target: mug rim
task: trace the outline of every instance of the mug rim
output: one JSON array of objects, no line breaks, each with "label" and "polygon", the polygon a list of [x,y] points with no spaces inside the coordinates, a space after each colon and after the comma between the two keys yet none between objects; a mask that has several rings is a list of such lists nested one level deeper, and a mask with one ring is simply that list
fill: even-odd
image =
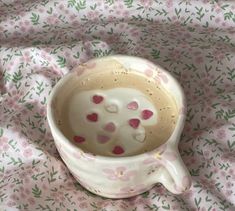
[{"label": "mug rim", "polygon": [[[53,112],[52,103],[58,94],[59,89],[67,82],[74,73],[73,70],[77,68],[80,64],[71,70],[71,71],[64,75],[56,84],[53,88],[47,99],[47,118],[50,129],[52,131],[56,134],[56,138],[53,137],[55,143],[55,139],[59,139],[59,142],[63,142],[62,145],[68,145],[66,146],[72,150],[70,151],[76,152],[83,153],[84,157],[88,157],[88,155],[94,155],[90,152],[86,152],[82,150],[79,146],[75,146],[70,140],[68,140],[59,128],[56,123],[55,116],[54,118]],[[150,151],[134,155],[115,157],[108,156],[95,154],[94,156],[96,160],[105,161],[121,161],[140,160],[144,159],[148,155],[153,155],[161,146],[165,145],[178,146],[178,140],[182,132],[184,125],[186,114],[180,114],[178,118],[177,122],[173,131],[169,138],[162,144],[155,148]],[[185,95],[183,90],[180,84],[171,73],[166,70],[160,66],[154,63],[149,60],[139,57],[126,55],[117,54],[115,55],[111,55],[103,57],[93,58],[86,61],[85,63],[90,62],[104,58],[120,58],[122,57],[141,60],[148,63],[161,70],[165,74],[173,80],[182,97],[182,101],[181,106],[186,109],[186,104]],[[175,138],[176,140],[172,142],[170,139]],[[179,137],[174,137],[177,135]]]}]

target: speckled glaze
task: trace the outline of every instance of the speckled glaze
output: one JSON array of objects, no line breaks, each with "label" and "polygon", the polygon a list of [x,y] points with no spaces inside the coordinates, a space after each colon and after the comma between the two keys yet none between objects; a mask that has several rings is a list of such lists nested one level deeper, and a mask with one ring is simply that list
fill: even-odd
[{"label": "speckled glaze", "polygon": [[184,94],[178,82],[165,70],[147,60],[141,58],[121,55],[116,55],[107,57],[116,60],[122,64],[125,68],[140,72],[144,74],[148,77],[154,78],[157,84],[161,84],[174,98],[179,110],[179,116],[174,131],[166,143],[155,149],[149,152],[133,156],[123,157],[106,157],[83,152],[80,148],[76,147],[68,140],[65,137],[59,129],[57,116],[60,112],[60,106],[63,98],[68,91],[68,85],[70,84],[83,74],[88,74],[95,65],[96,59],[91,60],[87,63],[74,71],[68,74],[57,83],[50,95],[47,107],[47,114],[48,120],[56,146],[63,160],[70,171],[81,185],[93,193],[110,198],[127,198],[141,193],[148,190],[157,183],[162,183],[171,193],[180,194],[190,188],[191,184],[191,178],[180,156],[178,149],[178,144],[182,130],[184,125],[186,106]]}]

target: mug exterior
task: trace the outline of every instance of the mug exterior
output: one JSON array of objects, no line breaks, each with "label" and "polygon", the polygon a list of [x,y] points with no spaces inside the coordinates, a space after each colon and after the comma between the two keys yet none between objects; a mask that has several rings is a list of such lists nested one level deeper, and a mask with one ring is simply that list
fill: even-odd
[{"label": "mug exterior", "polygon": [[73,72],[69,73],[59,81],[53,89],[49,97],[47,107],[47,116],[50,128],[55,141],[56,146],[63,160],[72,174],[80,184],[88,190],[98,195],[109,198],[125,198],[137,195],[146,191],[153,187],[157,183],[161,183],[171,192],[179,195],[191,187],[191,177],[180,156],[178,149],[178,144],[184,125],[186,110],[185,96],[178,82],[165,70],[147,60],[137,57],[121,55],[114,55],[105,57],[99,59],[114,59],[121,63],[127,69],[140,72],[146,76],[155,80],[156,84],[161,84],[173,97],[177,105],[179,114],[174,131],[168,140],[161,146],[149,152],[137,155],[124,157],[106,157],[83,152],[80,148],[74,146],[62,133],[59,128],[56,118],[56,113],[60,110],[58,101],[66,94],[66,84],[70,83],[75,77],[79,77],[83,74],[87,74],[93,70],[97,59],[91,60],[77,68]]}]

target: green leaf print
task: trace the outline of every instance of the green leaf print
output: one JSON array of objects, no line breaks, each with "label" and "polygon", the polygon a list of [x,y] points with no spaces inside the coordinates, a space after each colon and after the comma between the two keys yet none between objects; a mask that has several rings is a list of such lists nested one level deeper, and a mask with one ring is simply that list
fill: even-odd
[{"label": "green leaf print", "polygon": [[61,68],[65,67],[66,59],[64,57],[58,56],[57,62],[58,64]]},{"label": "green leaf print", "polygon": [[36,184],[34,188],[32,188],[32,192],[34,196],[34,197],[38,198],[42,197],[41,196],[42,191],[39,189],[37,185]]},{"label": "green leaf print", "polygon": [[22,166],[23,164],[22,160],[20,159],[22,158],[17,157],[19,158],[10,157],[10,161],[11,160],[8,164],[7,162],[8,166],[9,164],[18,165],[18,167]]},{"label": "green leaf print", "polygon": [[178,20],[180,18],[180,14],[182,10],[183,9],[178,9],[178,11],[176,7],[175,10],[175,15],[176,13]]},{"label": "green leaf print", "polygon": [[105,3],[110,5],[110,7],[113,3],[114,5],[114,0],[106,0]]},{"label": "green leaf print", "polygon": [[0,127],[0,137],[4,136],[3,135],[3,131],[4,132],[2,127],[1,129]]},{"label": "green leaf print", "polygon": [[128,7],[126,8],[131,8],[133,3],[133,0],[124,0],[124,4]]},{"label": "green leaf print", "polygon": [[5,167],[3,166],[1,167],[0,168],[0,172],[3,173],[4,173]]},{"label": "green leaf print", "polygon": [[160,51],[155,49],[152,49],[151,56],[155,59],[159,59],[160,57]]},{"label": "green leaf print", "polygon": [[228,76],[227,79],[231,81],[233,81],[235,78],[235,68],[231,68],[231,70],[228,66],[227,68],[228,72],[227,71]]},{"label": "green leaf print", "polygon": [[234,146],[235,146],[235,141],[232,141],[231,139],[231,143],[228,139],[227,143],[230,150],[232,151]]},{"label": "green leaf print", "polygon": [[201,21],[202,19],[205,15],[206,14],[201,11],[203,11],[203,7],[200,8],[196,7],[195,8],[197,12],[195,13],[199,16],[196,17],[197,20]]},{"label": "green leaf print", "polygon": [[3,202],[4,199],[8,197],[5,193],[0,193],[0,202]]},{"label": "green leaf print", "polygon": [[52,170],[49,174],[48,182],[51,183],[55,181],[56,181],[55,175],[59,172],[55,171],[54,167],[52,167]]},{"label": "green leaf print", "polygon": [[170,210],[170,205],[168,203],[168,206],[163,206],[161,207],[165,210]]},{"label": "green leaf print", "polygon": [[15,84],[16,83],[22,79],[23,77],[20,69],[19,71],[14,73],[13,76],[12,80]]},{"label": "green leaf print", "polygon": [[44,85],[43,87],[44,83],[42,82],[40,82],[36,81],[37,84],[36,89],[36,93],[39,97],[44,90]]},{"label": "green leaf print", "polygon": [[85,9],[86,7],[86,0],[81,0],[77,2],[76,0],[69,0],[68,3],[68,7],[73,7],[79,12],[81,10]]},{"label": "green leaf print", "polygon": [[230,12],[224,13],[224,20],[231,20],[235,21],[235,15],[231,10]]},{"label": "green leaf print", "polygon": [[32,13],[32,16],[30,18],[33,25],[38,25],[39,23],[39,15],[38,15],[34,13]]},{"label": "green leaf print", "polygon": [[10,78],[12,77],[11,74],[10,74],[6,72],[5,73],[4,71],[3,76],[5,82],[8,82],[13,79]]},{"label": "green leaf print", "polygon": [[196,205],[197,208],[199,209],[200,206],[199,206],[202,200],[202,198],[200,196],[199,199],[195,198],[194,201]]}]

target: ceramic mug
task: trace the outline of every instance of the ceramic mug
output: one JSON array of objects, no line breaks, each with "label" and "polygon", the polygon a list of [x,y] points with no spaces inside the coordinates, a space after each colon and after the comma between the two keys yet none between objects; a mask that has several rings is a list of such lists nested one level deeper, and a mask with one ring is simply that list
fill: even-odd
[{"label": "ceramic mug", "polygon": [[[169,72],[147,60],[137,57],[117,55],[107,57],[116,60],[122,64],[126,68],[144,74],[148,77],[155,77],[156,83],[160,83],[171,95],[175,100],[179,114],[175,127],[169,139],[161,146],[149,152],[131,156],[121,157],[112,157],[96,155],[85,152],[70,141],[65,137],[59,128],[59,118],[62,105],[66,96],[76,83],[76,78],[83,74],[90,74],[97,59],[89,60],[85,65],[81,65],[73,71],[69,73],[60,80],[53,89],[49,97],[47,107],[47,117],[56,146],[62,158],[69,170],[80,184],[90,191],[101,196],[111,198],[127,198],[144,192],[150,189],[157,183],[161,183],[171,192],[175,194],[180,194],[190,188],[191,184],[191,178],[187,169],[182,160],[178,150],[178,143],[184,126],[186,107],[185,96],[178,82],[173,78]],[[148,74],[152,71],[155,74]],[[147,68],[148,72],[145,71]]]}]

